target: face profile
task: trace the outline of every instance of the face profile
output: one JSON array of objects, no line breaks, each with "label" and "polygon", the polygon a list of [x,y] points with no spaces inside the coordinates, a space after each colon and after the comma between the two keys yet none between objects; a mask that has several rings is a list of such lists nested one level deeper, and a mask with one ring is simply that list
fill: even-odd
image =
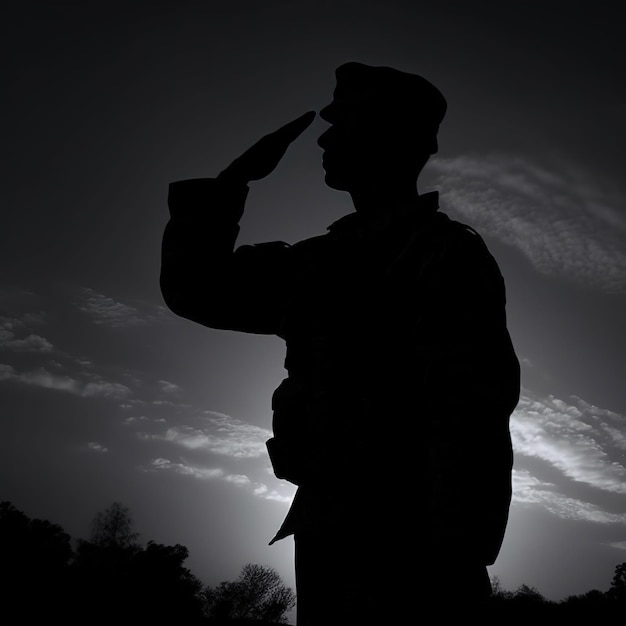
[{"label": "face profile", "polygon": [[318,139],[317,143],[323,151],[322,160],[322,165],[325,172],[325,183],[333,189],[350,192],[368,172],[369,167],[376,168],[376,157],[368,154],[373,142],[368,143],[363,141],[366,136],[366,129],[359,126],[358,122],[346,122],[331,125]]},{"label": "face profile", "polygon": [[351,62],[339,67],[336,71],[337,85],[331,102],[320,111],[319,116],[331,125],[316,141],[323,151],[322,161],[326,184],[334,189],[352,192],[364,187],[371,187],[374,180],[405,184],[407,179],[415,181],[421,169],[431,154],[437,151],[437,130],[447,108],[446,100],[433,85],[421,77],[386,67],[373,67]]}]

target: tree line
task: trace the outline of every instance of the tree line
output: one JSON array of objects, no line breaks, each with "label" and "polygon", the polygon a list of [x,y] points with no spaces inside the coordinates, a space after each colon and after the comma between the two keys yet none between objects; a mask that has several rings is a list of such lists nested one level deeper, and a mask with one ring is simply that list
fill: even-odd
[{"label": "tree line", "polygon": [[[255,564],[245,565],[236,581],[225,581],[214,587],[204,585],[184,564],[190,554],[184,545],[167,546],[151,540],[144,544],[139,543],[130,510],[118,502],[94,516],[89,540],[78,539],[73,547],[71,537],[58,525],[45,520],[31,519],[8,502],[0,502],[0,624],[34,624],[59,620],[66,624],[107,624],[114,623],[177,624],[181,626],[220,626],[228,624],[284,624],[296,601],[294,590],[285,586],[277,572],[271,568]],[[556,602],[548,600],[535,588],[524,584],[514,591],[505,590],[496,577],[492,581],[493,593],[485,609],[486,620],[522,621],[534,616],[561,619],[626,615],[626,562],[616,566],[611,586],[607,591],[594,590]],[[450,601],[454,601],[455,587],[463,584],[463,580],[455,580],[452,563],[450,579],[443,583],[449,586]],[[413,601],[408,598],[397,598],[398,602]]]},{"label": "tree line", "polygon": [[190,553],[184,545],[164,545],[151,540],[144,544],[140,544],[129,508],[116,502],[94,517],[89,540],[78,539],[73,547],[70,535],[59,525],[45,520],[31,519],[8,502],[0,502],[0,623],[5,626],[57,622],[67,624],[176,624],[182,626],[211,626],[226,623],[246,623],[277,624],[286,623],[286,615],[295,604],[295,593],[284,584],[276,571],[266,566],[246,564],[237,580],[221,582],[217,587],[205,586],[184,564]]}]

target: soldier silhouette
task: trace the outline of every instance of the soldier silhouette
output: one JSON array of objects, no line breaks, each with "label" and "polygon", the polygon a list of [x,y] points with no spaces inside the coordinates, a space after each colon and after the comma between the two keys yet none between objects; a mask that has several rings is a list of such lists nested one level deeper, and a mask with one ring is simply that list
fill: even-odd
[{"label": "soldier silhouette", "polygon": [[477,232],[440,212],[437,192],[418,194],[417,178],[437,146],[437,132],[448,105],[440,91],[424,78],[391,68],[351,62],[338,67],[333,101],[319,113],[330,126],[319,138],[327,186],[351,194],[355,211],[334,222],[325,234],[290,245],[281,241],[234,247],[250,183],[271,174],[289,146],[312,123],[316,112],[308,112],[260,140],[216,177],[173,182],[169,189],[170,219],[164,231],[161,282],[163,297],[173,312],[208,327],[277,335],[286,341],[286,378],[273,394],[273,436],[267,446],[276,476],[298,485],[294,502],[272,542],[294,534],[298,626],[407,623],[427,608],[444,618],[460,607],[466,617],[491,591],[487,570],[499,553],[507,522],[511,493],[512,451],[508,420],[519,399],[520,369],[506,325],[505,285],[496,262]]}]

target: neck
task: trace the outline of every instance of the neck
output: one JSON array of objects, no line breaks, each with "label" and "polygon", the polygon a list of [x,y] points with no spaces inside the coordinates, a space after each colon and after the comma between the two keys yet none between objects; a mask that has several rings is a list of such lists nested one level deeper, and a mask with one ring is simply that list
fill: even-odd
[{"label": "neck", "polygon": [[418,193],[416,182],[412,181],[401,182],[395,181],[382,183],[378,180],[375,185],[366,185],[350,191],[355,210],[366,218],[375,218],[383,213],[394,212],[402,208],[417,205]]}]

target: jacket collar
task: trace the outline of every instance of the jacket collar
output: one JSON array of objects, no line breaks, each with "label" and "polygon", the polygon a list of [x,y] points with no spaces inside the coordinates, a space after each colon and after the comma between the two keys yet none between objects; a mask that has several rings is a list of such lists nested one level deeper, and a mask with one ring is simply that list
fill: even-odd
[{"label": "jacket collar", "polygon": [[357,212],[346,215],[332,223],[327,229],[332,235],[347,236],[360,236],[368,233],[385,230],[390,227],[403,221],[407,216],[424,217],[432,215],[439,209],[439,191],[433,191],[418,196],[417,205],[411,205],[401,206],[392,211],[383,211],[373,219],[367,219]]}]

